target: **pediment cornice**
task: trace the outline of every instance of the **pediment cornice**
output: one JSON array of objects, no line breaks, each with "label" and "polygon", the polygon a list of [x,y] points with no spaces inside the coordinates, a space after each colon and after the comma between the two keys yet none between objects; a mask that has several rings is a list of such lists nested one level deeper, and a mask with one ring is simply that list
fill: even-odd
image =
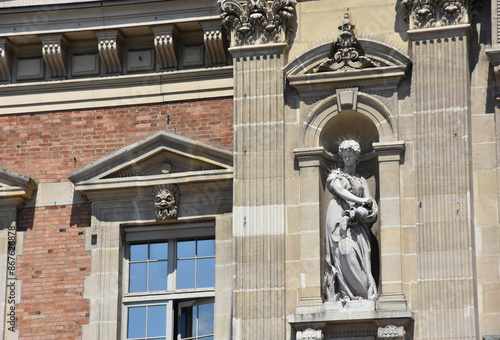
[{"label": "pediment cornice", "polygon": [[0,206],[13,205],[17,205],[21,204],[25,200],[31,198],[33,193],[37,186],[36,182],[29,177],[4,169],[0,168]]},{"label": "pediment cornice", "polygon": [[71,174],[67,177],[75,184],[75,189],[82,193],[93,191],[113,191],[119,189],[128,189],[144,187],[152,187],[158,185],[204,182],[219,180],[232,180],[233,173],[231,152],[213,147],[209,145],[167,132],[159,132],[152,136],[122,149]]},{"label": "pediment cornice", "polygon": [[300,92],[316,91],[325,88],[340,87],[356,85],[356,86],[369,85],[391,85],[396,86],[405,76],[406,72],[411,64],[411,60],[408,55],[387,44],[369,39],[358,38],[357,40],[366,57],[373,61],[373,66],[359,69],[354,68],[323,72],[314,72],[320,65],[328,60],[332,44],[331,42],[325,43],[317,46],[299,56],[288,64],[284,70],[290,85]]}]

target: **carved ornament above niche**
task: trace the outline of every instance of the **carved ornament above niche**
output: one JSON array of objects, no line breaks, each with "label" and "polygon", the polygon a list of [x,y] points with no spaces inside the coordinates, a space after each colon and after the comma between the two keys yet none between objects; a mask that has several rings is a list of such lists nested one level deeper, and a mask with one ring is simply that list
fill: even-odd
[{"label": "carved ornament above niche", "polygon": [[409,29],[419,29],[452,25],[463,24],[470,24],[473,17],[477,15],[477,10],[481,8],[482,4],[481,0],[403,0],[401,4],[407,13],[405,18],[409,23]]},{"label": "carved ornament above niche", "polygon": [[231,43],[231,47],[250,45],[256,45],[274,43],[287,43],[289,35],[293,30],[288,23],[292,19],[295,11],[296,0],[274,0],[270,1],[262,0],[247,0],[243,1],[233,0],[218,0],[222,12],[221,16],[223,24],[226,28],[228,33],[228,39]]},{"label": "carved ornament above niche", "polygon": [[341,31],[337,40],[332,43],[328,59],[320,64],[311,71],[314,72],[324,72],[341,70],[358,69],[373,67],[387,66],[387,64],[380,61],[376,61],[366,56],[362,47],[358,41],[354,33],[355,26],[350,23],[348,12],[345,11],[343,23],[338,27]]}]

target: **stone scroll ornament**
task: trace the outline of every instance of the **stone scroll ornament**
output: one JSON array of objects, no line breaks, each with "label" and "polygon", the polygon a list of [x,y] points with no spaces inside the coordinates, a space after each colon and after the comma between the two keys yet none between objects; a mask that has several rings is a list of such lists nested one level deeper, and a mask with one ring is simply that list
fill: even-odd
[{"label": "stone scroll ornament", "polygon": [[477,11],[482,7],[482,0],[402,0],[401,3],[406,13],[405,18],[408,21],[410,29],[419,29],[436,27],[463,24],[470,24],[472,19],[477,15]]},{"label": "stone scroll ornament", "polygon": [[378,62],[373,60],[366,56],[354,33],[355,26],[350,22],[347,11],[344,15],[343,23],[337,28],[341,31],[337,40],[333,42],[329,54],[328,59],[312,70],[314,73],[319,72],[323,72],[353,69],[359,69],[371,67],[378,67],[382,65]]},{"label": "stone scroll ornament", "polygon": [[344,168],[332,171],[327,178],[326,184],[333,197],[328,206],[326,221],[326,272],[324,278],[324,284],[325,300],[330,301],[370,299],[374,300],[377,296],[377,287],[371,269],[371,251],[370,240],[371,234],[370,230],[373,224],[377,220],[378,208],[376,201],[370,194],[366,179],[356,173],[356,166],[361,151],[359,143],[353,140],[344,140],[339,147],[339,154],[343,158]]},{"label": "stone scroll ornament", "polygon": [[179,191],[176,185],[158,185],[153,188],[154,196],[154,203],[155,207],[156,217],[158,221],[174,220],[177,219],[179,202]]},{"label": "stone scroll ornament", "polygon": [[223,24],[227,28],[228,38],[232,47],[248,45],[255,45],[273,43],[284,43],[288,42],[288,37],[293,31],[289,24],[294,15],[296,0],[274,0],[270,1],[262,0],[246,0],[242,1],[234,0],[217,0],[221,7],[221,16]]}]

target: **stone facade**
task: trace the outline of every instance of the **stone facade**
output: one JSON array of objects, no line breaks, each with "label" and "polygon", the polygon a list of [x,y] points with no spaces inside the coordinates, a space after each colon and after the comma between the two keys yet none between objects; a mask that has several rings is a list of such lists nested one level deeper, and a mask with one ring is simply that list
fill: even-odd
[{"label": "stone facade", "polygon": [[[219,339],[496,339],[500,337],[500,159],[500,106],[500,0],[421,1],[417,0],[362,2],[279,0],[141,0],[137,1],[55,0],[31,1],[17,0],[0,3],[0,291],[0,339],[127,339],[131,338],[202,339],[204,335]],[[361,192],[370,191],[379,216],[368,225],[371,271],[377,294],[367,299],[345,295],[337,285],[343,268],[331,266],[327,211],[332,198],[345,193],[327,188],[329,175],[338,168],[364,182],[357,201],[345,209],[346,223],[338,225],[347,233],[364,201]],[[344,165],[338,149],[343,140],[355,140],[360,146],[356,171]],[[186,262],[194,265],[193,287],[182,287]],[[183,245],[196,244],[194,255],[180,256]],[[148,248],[146,259],[136,260],[133,249]],[[150,289],[150,284],[163,281],[166,288]],[[168,257],[154,252],[168,245]],[[143,280],[148,288],[133,290]],[[213,275],[214,283],[203,283]]]}]

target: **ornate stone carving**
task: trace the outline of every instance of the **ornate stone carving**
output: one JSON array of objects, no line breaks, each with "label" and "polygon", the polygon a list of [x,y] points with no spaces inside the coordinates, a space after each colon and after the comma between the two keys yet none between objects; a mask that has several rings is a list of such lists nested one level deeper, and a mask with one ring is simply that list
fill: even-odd
[{"label": "ornate stone carving", "polygon": [[345,168],[332,171],[325,182],[328,190],[334,195],[328,206],[326,221],[326,272],[324,278],[324,286],[325,296],[327,301],[345,300],[376,299],[377,295],[377,287],[371,271],[371,261],[370,228],[377,219],[378,211],[377,203],[370,193],[366,179],[355,172],[361,150],[359,143],[353,140],[344,140],[339,147],[339,154],[343,159]]},{"label": "ornate stone carving", "polygon": [[1,40],[0,38],[0,82],[6,82],[10,81],[10,55],[9,50],[10,50],[8,41],[6,38],[2,38]]},{"label": "ornate stone carving", "polygon": [[380,63],[376,62],[365,56],[362,48],[355,36],[354,31],[355,26],[350,23],[349,15],[346,11],[343,22],[338,28],[342,31],[336,41],[332,43],[328,59],[315,68],[312,72],[321,72],[341,70],[352,69],[359,69],[369,67],[381,66]]},{"label": "ornate stone carving", "polygon": [[231,42],[231,46],[254,45],[272,43],[287,43],[289,34],[294,31],[289,24],[290,19],[292,19],[295,10],[296,0],[246,0],[242,2],[237,0],[218,0],[222,11],[221,17],[224,25],[228,31],[228,38]]},{"label": "ornate stone carving", "polygon": [[297,331],[296,338],[298,340],[322,340],[323,338],[322,330],[317,330],[310,328],[301,331]]},{"label": "ornate stone carving", "polygon": [[403,0],[401,3],[407,14],[405,18],[409,21],[409,29],[416,29],[452,25],[459,24],[466,24],[470,23],[472,18],[477,14],[476,10],[480,8],[481,4],[479,0]]},{"label": "ornate stone carving", "polygon": [[377,338],[380,339],[404,340],[405,334],[405,330],[403,326],[387,325],[389,326],[383,327],[379,327],[377,333]]},{"label": "ornate stone carving", "polygon": [[162,69],[173,69],[177,68],[177,57],[175,53],[175,43],[173,35],[173,31],[174,25],[164,25],[162,26],[154,26],[152,27],[155,37],[154,41],[155,45],[156,52],[160,60]]},{"label": "ornate stone carving", "polygon": [[54,35],[51,34],[47,35],[41,35],[40,38],[42,42],[42,53],[44,61],[48,68],[50,73],[50,78],[61,78],[66,77],[65,52],[65,48],[67,41],[62,34]]},{"label": "ornate stone carving", "polygon": [[226,63],[226,57],[225,52],[223,47],[222,36],[221,30],[205,30],[204,35],[204,39],[205,47],[209,57],[210,65],[218,65]]},{"label": "ornate stone carving", "polygon": [[154,201],[156,212],[156,216],[158,221],[163,221],[168,220],[177,219],[179,200],[179,193],[178,189],[176,185],[158,185],[153,188],[154,196]]},{"label": "ornate stone carving", "polygon": [[116,30],[112,30],[110,31],[102,31],[96,32],[97,37],[99,42],[98,47],[99,54],[104,65],[105,66],[106,74],[112,74],[121,73],[120,48],[120,33]]}]

